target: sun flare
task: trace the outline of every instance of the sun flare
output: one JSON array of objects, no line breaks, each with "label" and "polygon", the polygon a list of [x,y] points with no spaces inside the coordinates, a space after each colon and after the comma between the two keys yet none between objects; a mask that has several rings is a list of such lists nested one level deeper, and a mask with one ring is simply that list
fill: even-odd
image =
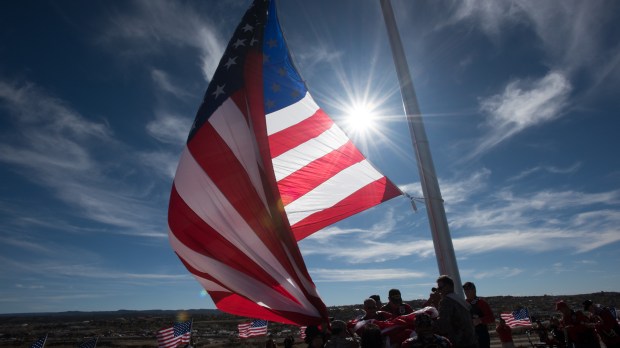
[{"label": "sun flare", "polygon": [[347,122],[349,127],[355,132],[366,132],[374,129],[375,127],[376,116],[374,112],[374,108],[372,105],[364,103],[357,103],[350,107],[347,113]]}]

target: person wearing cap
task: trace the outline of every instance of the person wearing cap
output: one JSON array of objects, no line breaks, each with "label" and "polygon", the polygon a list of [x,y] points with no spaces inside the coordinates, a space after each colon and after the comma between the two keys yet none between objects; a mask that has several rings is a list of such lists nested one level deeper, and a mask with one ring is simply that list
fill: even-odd
[{"label": "person wearing cap", "polygon": [[388,300],[389,302],[379,309],[382,311],[389,312],[394,316],[398,316],[412,313],[414,311],[409,304],[403,303],[401,296],[400,290],[396,289],[390,289],[388,295]]},{"label": "person wearing cap", "polygon": [[359,348],[359,342],[353,337],[352,337],[347,329],[347,326],[345,322],[340,320],[333,320],[331,323],[331,335],[329,339],[325,345],[325,348]]},{"label": "person wearing cap", "polygon": [[495,319],[492,311],[488,303],[483,299],[478,297],[475,284],[471,282],[466,282],[463,286],[464,292],[466,296],[466,300],[472,307],[472,322],[475,328],[478,342],[480,348],[490,348],[490,337],[488,327],[488,325],[495,322]]},{"label": "person wearing cap", "polygon": [[406,340],[401,344],[401,348],[428,348],[432,347],[441,348],[451,348],[452,344],[447,337],[434,334],[434,331],[431,317],[427,314],[421,313],[415,315],[415,331],[417,336]]},{"label": "person wearing cap", "polygon": [[596,305],[590,300],[583,301],[584,311],[592,314],[591,321],[597,333],[607,348],[620,348],[620,326],[613,316],[610,309],[607,307],[601,307]]},{"label": "person wearing cap", "polygon": [[477,339],[471,317],[471,305],[465,301],[465,299],[454,293],[454,282],[448,275],[441,275],[437,280],[437,292],[441,294],[441,299],[438,310],[439,316],[436,321],[438,334],[448,338],[455,348],[478,348]]},{"label": "person wearing cap", "polygon": [[566,302],[562,301],[558,301],[556,304],[556,310],[562,313],[562,322],[567,334],[568,346],[576,348],[600,348],[600,344],[596,333],[593,328],[588,326],[589,318],[581,311],[575,311],[570,308]]}]

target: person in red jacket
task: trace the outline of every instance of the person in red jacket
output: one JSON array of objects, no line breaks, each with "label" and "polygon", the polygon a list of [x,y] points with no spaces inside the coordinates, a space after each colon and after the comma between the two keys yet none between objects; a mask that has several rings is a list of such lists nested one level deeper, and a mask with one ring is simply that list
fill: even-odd
[{"label": "person in red jacket", "polygon": [[488,303],[483,299],[477,296],[475,283],[470,282],[466,282],[463,287],[466,296],[466,300],[472,307],[472,321],[475,328],[476,334],[478,341],[479,348],[490,348],[490,337],[488,329],[488,324],[494,323],[495,319],[492,311]]},{"label": "person in red jacket", "polygon": [[515,348],[515,347],[512,336],[512,330],[506,323],[504,319],[499,319],[499,323],[496,328],[496,333],[497,331],[502,347],[503,348]]},{"label": "person in red jacket", "polygon": [[595,305],[589,299],[583,302],[585,312],[586,311],[592,314],[591,321],[594,326],[597,333],[607,348],[620,348],[620,326],[611,313],[610,309],[607,307],[602,307]]},{"label": "person in red jacket", "polygon": [[562,312],[562,322],[567,334],[567,338],[570,348],[571,344],[575,348],[600,348],[600,344],[596,333],[593,328],[588,326],[589,318],[581,311],[574,311],[563,301],[558,301],[556,304],[556,310]]},{"label": "person in red jacket", "polygon": [[380,309],[382,311],[389,312],[394,316],[398,316],[412,313],[414,311],[409,304],[403,303],[401,296],[400,290],[396,289],[390,289],[388,298],[389,302]]}]

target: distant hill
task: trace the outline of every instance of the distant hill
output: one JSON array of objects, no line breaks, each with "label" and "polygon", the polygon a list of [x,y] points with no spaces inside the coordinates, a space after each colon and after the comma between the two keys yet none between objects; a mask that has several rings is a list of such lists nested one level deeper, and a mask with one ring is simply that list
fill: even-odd
[{"label": "distant hill", "polygon": [[[154,309],[156,310],[128,310],[106,311],[77,311],[55,312],[25,313],[18,313],[0,314],[0,318],[17,317],[27,317],[32,318],[40,317],[77,318],[91,318],[96,317],[100,318],[121,317],[129,318],[140,317],[175,317],[181,310],[160,310]],[[191,309],[187,310],[182,310],[190,316],[212,316],[229,315],[216,309]]]},{"label": "distant hill", "polygon": [[[582,302],[587,299],[593,301],[594,303],[617,308],[620,303],[620,292],[601,292],[571,295],[514,296],[489,296],[485,298],[497,317],[502,312],[508,312],[523,307],[527,307],[531,316],[539,315],[545,317],[555,314],[555,303],[560,300],[564,300],[572,309],[582,309]],[[20,313],[0,314],[0,320],[4,321],[11,318],[27,318],[31,319],[58,318],[76,319],[85,318],[116,318],[159,317],[174,318],[181,311],[193,318],[213,318],[219,320],[240,318],[214,309],[165,310],[154,310],[128,310],[106,311],[76,311],[41,313]],[[362,303],[364,299],[360,299],[360,305],[328,306],[330,316],[345,320],[354,318],[361,313]],[[413,308],[421,308],[426,299],[407,301]]]}]

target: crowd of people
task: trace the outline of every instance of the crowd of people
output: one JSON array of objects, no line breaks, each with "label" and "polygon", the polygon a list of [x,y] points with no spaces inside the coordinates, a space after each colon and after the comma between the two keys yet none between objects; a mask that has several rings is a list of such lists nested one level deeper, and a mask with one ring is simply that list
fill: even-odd
[{"label": "crowd of people", "polygon": [[[455,293],[454,282],[449,276],[443,275],[437,279],[437,286],[433,288],[424,308],[416,311],[409,305],[403,302],[400,291],[392,288],[388,294],[388,302],[382,305],[380,295],[373,295],[363,301],[364,314],[347,322],[335,319],[323,329],[313,326],[306,328],[305,341],[310,348],[490,348],[491,342],[488,326],[493,323],[503,348],[514,348],[512,329],[501,317],[497,324],[495,316],[489,304],[482,298],[478,297],[475,284],[469,281],[463,284],[465,298]],[[601,348],[601,342],[607,348],[620,348],[620,326],[608,308],[598,306],[590,301],[584,301],[584,310],[573,310],[562,300],[555,304],[560,317],[551,319],[547,327],[539,321],[532,326],[533,332],[539,333],[540,343],[552,348]]]}]

